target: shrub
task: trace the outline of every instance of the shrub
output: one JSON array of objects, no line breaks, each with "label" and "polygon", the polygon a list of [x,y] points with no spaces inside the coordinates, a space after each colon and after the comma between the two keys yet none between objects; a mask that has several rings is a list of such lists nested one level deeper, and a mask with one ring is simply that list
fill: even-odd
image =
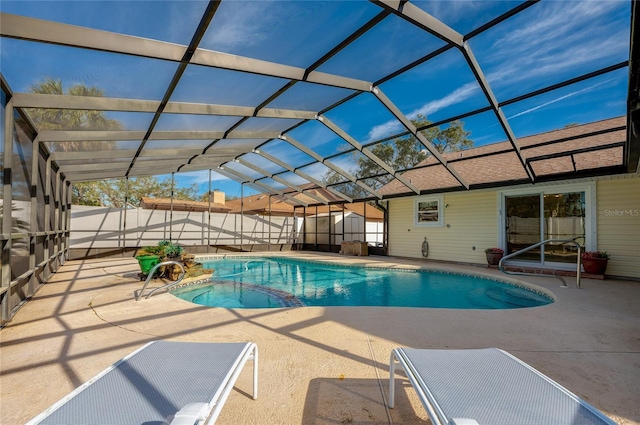
[{"label": "shrub", "polygon": [[170,245],[165,246],[165,247],[164,251],[166,256],[173,257],[177,257],[181,255],[184,251],[184,248],[176,244],[170,243]]},{"label": "shrub", "polygon": [[164,248],[159,246],[145,246],[147,247],[143,247],[141,251],[149,255],[156,255],[160,256],[164,255]]},{"label": "shrub", "polygon": [[504,252],[501,248],[493,247],[494,248],[489,248],[485,249],[485,253],[503,254]]}]

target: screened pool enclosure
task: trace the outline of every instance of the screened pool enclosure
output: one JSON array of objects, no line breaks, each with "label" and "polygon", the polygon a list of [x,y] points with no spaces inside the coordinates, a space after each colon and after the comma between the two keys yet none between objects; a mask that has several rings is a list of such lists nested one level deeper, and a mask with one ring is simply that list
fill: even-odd
[{"label": "screened pool enclosure", "polygon": [[[391,198],[636,172],[640,150],[638,135],[638,43],[632,29],[638,3],[627,1],[496,1],[196,1],[3,1],[0,17],[2,112],[2,277],[0,293],[3,323],[69,256],[70,245],[73,183],[165,175],[200,174],[204,187],[212,179],[232,179],[243,187],[294,207],[289,220],[345,214],[344,204],[366,203],[370,220],[374,209],[382,215],[375,244],[384,245],[385,202]],[[527,146],[519,141],[526,136],[616,117],[626,117],[626,138],[586,147],[565,138]],[[144,221],[129,221],[125,195],[125,207],[111,212],[119,217],[109,230],[118,255],[133,252],[140,241],[126,232],[145,227]],[[248,213],[243,204],[239,214],[268,224],[266,249],[275,244],[295,248],[305,244],[294,238],[285,243],[272,241],[272,222],[285,223],[267,207],[260,213]],[[511,173],[476,173],[474,164],[487,158],[500,158]],[[249,250],[256,242],[244,224],[232,230],[244,240],[230,243],[236,250]],[[202,217],[189,223],[209,236],[212,224]],[[581,161],[581,155],[596,152],[609,159],[607,163]],[[543,156],[531,154],[540,145],[563,147]],[[192,244],[205,252],[215,244],[205,236]],[[163,232],[179,233],[172,220],[163,220]],[[407,170],[421,170],[421,179],[405,175]],[[507,142],[500,150],[485,148],[500,142]],[[301,231],[303,224],[285,224]],[[621,131],[621,126],[598,133]]]}]

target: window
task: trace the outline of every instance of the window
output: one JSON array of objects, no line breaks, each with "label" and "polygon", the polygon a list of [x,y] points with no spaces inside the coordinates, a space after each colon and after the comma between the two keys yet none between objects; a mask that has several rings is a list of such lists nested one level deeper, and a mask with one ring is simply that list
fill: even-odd
[{"label": "window", "polygon": [[442,209],[443,201],[443,197],[429,197],[427,198],[422,198],[416,199],[414,208],[415,212],[415,225],[418,226],[443,227],[443,213]]}]

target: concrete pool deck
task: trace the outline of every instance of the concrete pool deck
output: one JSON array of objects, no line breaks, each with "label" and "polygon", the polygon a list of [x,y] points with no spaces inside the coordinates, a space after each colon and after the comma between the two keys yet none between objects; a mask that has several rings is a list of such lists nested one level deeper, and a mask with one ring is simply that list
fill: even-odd
[{"label": "concrete pool deck", "polygon": [[[136,302],[132,295],[142,284],[135,276],[139,267],[132,257],[68,261],[15,316],[0,332],[0,423],[8,425],[24,423],[117,360],[153,339],[220,342],[253,341],[259,346],[259,398],[251,400],[251,365],[243,371],[219,418],[217,424],[428,424],[426,413],[403,375],[396,382],[396,409],[387,408],[389,354],[391,349],[401,345],[422,348],[472,348],[497,347],[512,353],[597,407],[619,424],[640,424],[640,290],[640,282],[582,279],[582,289],[575,289],[575,279],[567,278],[569,288],[561,288],[557,279],[545,277],[517,277],[551,291],[557,300],[548,306],[509,310],[462,310],[376,307],[312,307],[244,310],[201,307],[164,293]],[[487,268],[384,257],[351,257],[296,251],[295,258],[401,268],[425,266],[504,277],[498,272]]]}]

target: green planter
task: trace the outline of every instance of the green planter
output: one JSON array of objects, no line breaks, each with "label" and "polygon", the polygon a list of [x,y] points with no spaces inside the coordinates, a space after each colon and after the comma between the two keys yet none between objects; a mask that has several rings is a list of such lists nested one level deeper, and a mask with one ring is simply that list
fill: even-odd
[{"label": "green planter", "polygon": [[159,256],[155,255],[141,255],[134,257],[138,260],[141,270],[142,274],[148,275],[153,267],[159,263]]}]

